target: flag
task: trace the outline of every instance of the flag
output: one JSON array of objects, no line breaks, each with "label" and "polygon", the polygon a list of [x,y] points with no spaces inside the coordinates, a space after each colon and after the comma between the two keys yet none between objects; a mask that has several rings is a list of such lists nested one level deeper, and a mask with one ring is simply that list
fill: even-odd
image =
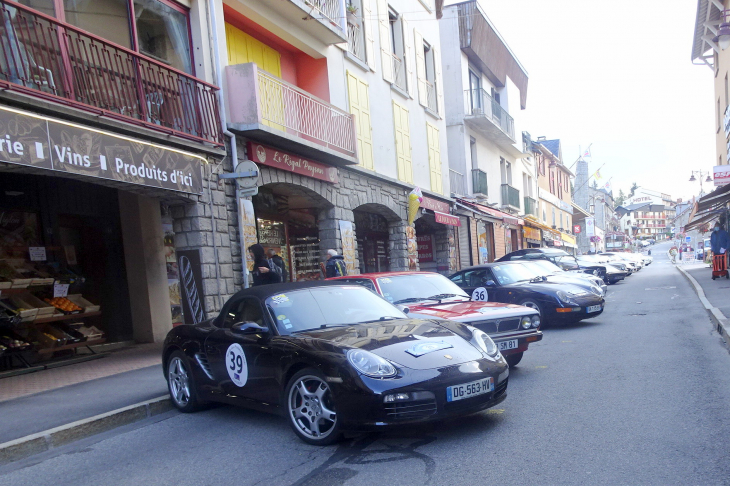
[{"label": "flag", "polygon": [[611,188],[610,180],[604,185],[604,189],[608,192],[611,192],[612,189]]},{"label": "flag", "polygon": [[596,171],[594,175],[595,179],[598,180],[602,178],[602,177],[600,173],[600,169]]},{"label": "flag", "polygon": [[591,147],[587,148],[583,155],[583,157],[591,157],[590,148]]}]

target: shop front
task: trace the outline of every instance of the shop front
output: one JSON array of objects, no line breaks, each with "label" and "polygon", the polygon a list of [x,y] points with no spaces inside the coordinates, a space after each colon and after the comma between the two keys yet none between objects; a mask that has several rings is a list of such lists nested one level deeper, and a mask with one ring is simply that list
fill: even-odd
[{"label": "shop front", "polygon": [[204,191],[202,167],[208,162],[203,156],[28,112],[0,107],[0,158],[0,368],[41,366],[51,358],[65,358],[83,348],[93,350],[94,345],[112,342],[160,342],[174,323],[203,321],[208,311],[202,279],[202,252],[196,244],[177,246],[176,229],[184,234],[183,225],[211,228],[210,218],[185,208],[196,203]]},{"label": "shop front", "polygon": [[[281,255],[288,267],[287,279],[291,281],[314,280],[322,278],[328,250],[333,249],[345,257],[349,273],[409,270],[407,220],[408,187],[357,167],[345,166],[333,166],[276,146],[256,141],[245,140],[246,156],[260,167],[261,184],[256,195],[251,198],[250,214],[243,214],[243,220],[255,221],[250,233],[244,233],[244,248],[257,242]],[[413,243],[414,254],[420,245],[426,268],[448,268],[451,255],[449,248],[449,234],[442,228],[451,228],[448,223],[442,223],[443,216],[423,208],[420,214],[423,221],[416,224],[423,232],[421,241]],[[448,212],[449,204],[439,200]],[[246,261],[249,270],[252,262]]]},{"label": "shop front", "polygon": [[442,201],[427,197],[423,197],[420,206],[421,217],[415,220],[416,237],[419,267],[420,271],[432,271],[447,274],[457,270],[457,256],[456,231],[461,225],[460,217],[450,215],[450,204]]},{"label": "shop front", "polygon": [[527,224],[523,227],[523,236],[525,243],[526,241],[527,248],[540,248],[542,245],[542,239],[541,230],[535,227],[527,226],[529,223],[528,219],[524,222]]}]

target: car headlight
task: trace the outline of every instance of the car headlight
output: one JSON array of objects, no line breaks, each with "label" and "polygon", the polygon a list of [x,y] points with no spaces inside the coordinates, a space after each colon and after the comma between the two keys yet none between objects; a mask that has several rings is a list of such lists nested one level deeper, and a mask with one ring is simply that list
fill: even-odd
[{"label": "car headlight", "polygon": [[560,302],[570,305],[577,305],[577,303],[565,292],[561,290],[558,290],[556,294]]},{"label": "car headlight", "polygon": [[603,290],[599,287],[595,285],[592,285],[591,287],[591,291],[596,295],[600,297],[604,296],[603,295]]},{"label": "car headlight", "polygon": [[347,359],[354,368],[361,373],[367,376],[377,378],[385,378],[395,376],[397,372],[394,366],[386,360],[368,351],[360,349],[352,349],[347,352]]},{"label": "car headlight", "polygon": [[540,326],[541,322],[540,317],[539,315],[536,315],[531,318],[533,328],[537,328]]},{"label": "car headlight", "polygon": [[473,341],[479,349],[480,349],[490,356],[495,357],[499,354],[499,348],[489,336],[488,334],[478,329],[473,329]]},{"label": "car headlight", "polygon": [[523,316],[521,320],[521,327],[526,330],[527,329],[528,329],[533,325],[529,316]]}]

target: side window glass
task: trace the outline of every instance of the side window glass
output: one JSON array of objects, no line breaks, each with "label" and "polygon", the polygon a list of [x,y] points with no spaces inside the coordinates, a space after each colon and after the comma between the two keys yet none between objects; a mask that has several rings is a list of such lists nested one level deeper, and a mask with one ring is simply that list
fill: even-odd
[{"label": "side window glass", "polygon": [[353,284],[360,285],[374,292],[375,292],[375,287],[373,283],[370,279],[340,279],[339,282],[346,284]]},{"label": "side window glass", "polygon": [[464,273],[463,276],[467,287],[479,287],[484,285],[486,272],[485,270],[473,270]]},{"label": "side window glass", "polygon": [[463,272],[458,274],[452,275],[453,276],[449,277],[451,281],[458,285],[463,285],[464,283],[464,276]]},{"label": "side window glass", "polygon": [[262,327],[265,326],[262,309],[260,304],[256,299],[248,298],[244,298],[232,305],[228,310],[223,321],[223,328],[229,328],[236,323],[245,322],[252,322],[257,324]]}]

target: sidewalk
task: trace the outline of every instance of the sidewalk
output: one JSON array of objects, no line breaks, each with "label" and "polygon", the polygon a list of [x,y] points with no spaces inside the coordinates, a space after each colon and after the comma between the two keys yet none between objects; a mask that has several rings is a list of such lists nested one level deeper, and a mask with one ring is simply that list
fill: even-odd
[{"label": "sidewalk", "polygon": [[693,286],[701,301],[709,313],[714,323],[716,324],[718,333],[722,336],[726,344],[730,349],[730,320],[725,316],[730,316],[730,279],[722,278],[718,278],[712,281],[712,270],[711,266],[703,263],[699,263],[691,265],[677,265],[678,270],[683,273]]},{"label": "sidewalk", "polygon": [[[52,369],[0,379],[0,464],[54,447],[59,444],[52,435],[62,429],[64,441],[74,440],[138,420],[170,409],[168,400],[154,400],[167,395],[167,385],[160,366],[161,354],[161,344],[146,344],[110,352],[102,358]],[[40,441],[42,446],[25,447],[34,440]]]}]

